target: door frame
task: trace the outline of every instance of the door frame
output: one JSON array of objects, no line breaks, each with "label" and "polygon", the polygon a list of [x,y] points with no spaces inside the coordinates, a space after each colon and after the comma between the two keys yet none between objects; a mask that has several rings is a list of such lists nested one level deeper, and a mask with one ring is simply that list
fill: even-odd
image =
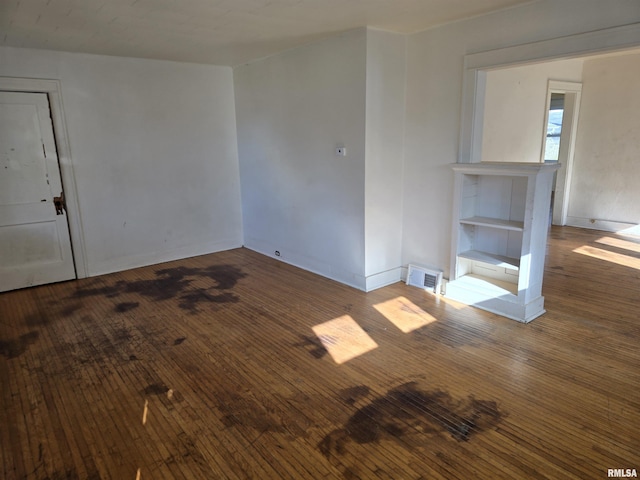
[{"label": "door frame", "polygon": [[566,225],[573,171],[573,165],[582,87],[582,83],[548,80],[545,119],[543,133],[543,147],[540,161],[544,164],[544,156],[546,141],[546,131],[552,92],[565,94],[565,101],[560,140],[559,162],[560,166],[556,173],[555,192],[553,204],[552,219],[552,224],[562,226]]},{"label": "door frame", "polygon": [[11,92],[44,93],[48,97],[52,124],[62,182],[65,195],[67,218],[71,239],[71,246],[73,254],[77,278],[87,278],[87,265],[86,252],[81,218],[78,201],[78,196],[65,119],[61,91],[60,80],[5,77],[0,77],[0,90]]},{"label": "door frame", "polygon": [[475,163],[481,161],[482,137],[486,80],[487,71],[491,69],[579,57],[634,48],[640,46],[640,23],[608,28],[582,33],[476,53],[467,54],[464,58],[464,65],[460,136],[458,158],[458,163]]}]

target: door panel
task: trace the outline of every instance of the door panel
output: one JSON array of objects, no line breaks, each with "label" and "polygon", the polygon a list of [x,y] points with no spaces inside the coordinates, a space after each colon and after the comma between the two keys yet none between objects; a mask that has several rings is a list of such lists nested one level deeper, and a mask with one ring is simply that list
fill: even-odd
[{"label": "door panel", "polygon": [[76,278],[66,214],[64,210],[57,212],[52,198],[61,196],[62,186],[47,96],[39,93],[0,92],[0,292],[30,286]]}]

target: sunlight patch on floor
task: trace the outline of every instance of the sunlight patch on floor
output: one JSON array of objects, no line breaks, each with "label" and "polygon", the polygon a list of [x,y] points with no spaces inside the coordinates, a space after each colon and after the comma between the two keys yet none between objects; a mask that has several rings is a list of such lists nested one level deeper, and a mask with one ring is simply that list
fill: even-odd
[{"label": "sunlight patch on floor", "polygon": [[640,243],[612,237],[605,236],[595,241],[601,244],[638,253],[640,253]]},{"label": "sunlight patch on floor", "polygon": [[425,326],[437,320],[436,318],[419,307],[405,297],[400,296],[390,300],[374,305],[374,308],[404,333],[409,333],[417,329]]},{"label": "sunlight patch on floor", "polygon": [[624,266],[640,270],[640,258],[613,252],[585,245],[586,246],[579,247],[573,250],[573,252],[585,255],[594,258]]},{"label": "sunlight patch on floor", "polygon": [[142,425],[145,425],[147,420],[148,412],[148,400],[145,400],[144,406],[143,409],[142,421]]},{"label": "sunlight patch on floor", "polygon": [[312,328],[317,337],[336,363],[341,364],[370,351],[378,347],[374,340],[361,328],[355,320],[348,315],[344,315],[335,319],[317,325]]}]

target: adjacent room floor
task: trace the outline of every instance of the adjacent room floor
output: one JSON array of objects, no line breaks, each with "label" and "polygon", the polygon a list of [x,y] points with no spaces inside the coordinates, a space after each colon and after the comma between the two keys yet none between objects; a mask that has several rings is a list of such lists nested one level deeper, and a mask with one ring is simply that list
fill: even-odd
[{"label": "adjacent room floor", "polygon": [[549,244],[544,291],[548,313],[526,325],[398,283],[367,294],[246,250],[240,249],[93,278],[0,294],[0,477],[8,479],[245,479],[385,478],[398,479],[544,478],[563,479],[607,478],[608,468],[640,469],[640,238],[554,226]]}]

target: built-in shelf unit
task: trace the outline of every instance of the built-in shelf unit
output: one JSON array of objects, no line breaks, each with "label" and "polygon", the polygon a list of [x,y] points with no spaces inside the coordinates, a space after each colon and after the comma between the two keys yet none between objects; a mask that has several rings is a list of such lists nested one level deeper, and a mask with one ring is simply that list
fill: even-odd
[{"label": "built-in shelf unit", "polygon": [[455,182],[454,186],[453,239],[450,279],[446,287],[446,295],[455,300],[523,322],[528,322],[544,313],[544,299],[541,293],[548,231],[550,220],[550,207],[553,176],[559,164],[509,163],[482,163],[453,164]]}]

